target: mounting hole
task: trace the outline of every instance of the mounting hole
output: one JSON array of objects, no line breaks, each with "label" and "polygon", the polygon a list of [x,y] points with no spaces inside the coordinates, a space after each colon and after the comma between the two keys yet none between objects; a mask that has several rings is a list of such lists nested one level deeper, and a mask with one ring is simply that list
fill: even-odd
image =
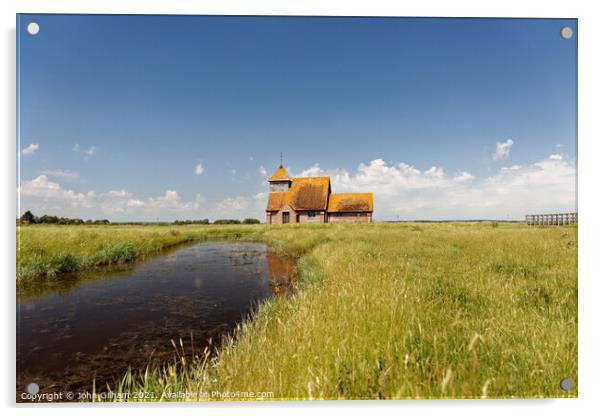
[{"label": "mounting hole", "polygon": [[573,386],[573,382],[572,379],[568,378],[563,378],[560,382],[560,387],[562,390],[567,391],[571,390]]},{"label": "mounting hole", "polygon": [[39,32],[40,28],[38,23],[34,22],[30,22],[27,26],[27,32],[31,35],[37,35]]},{"label": "mounting hole", "polygon": [[567,26],[566,26],[561,29],[560,34],[563,39],[571,39],[573,36],[573,30],[571,27]]},{"label": "mounting hole", "polygon": [[27,385],[25,390],[26,392],[27,393],[31,395],[36,395],[39,391],[39,386],[38,384],[34,382],[35,383],[30,383]]}]

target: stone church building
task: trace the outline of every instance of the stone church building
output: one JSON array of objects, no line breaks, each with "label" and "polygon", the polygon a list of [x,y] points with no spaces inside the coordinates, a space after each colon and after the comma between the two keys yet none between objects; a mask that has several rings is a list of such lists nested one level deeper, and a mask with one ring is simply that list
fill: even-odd
[{"label": "stone church building", "polygon": [[266,212],[266,224],[302,223],[313,222],[317,223],[338,222],[371,222],[373,210],[373,193],[331,193],[330,176],[290,178],[281,164],[269,179],[269,194]]}]

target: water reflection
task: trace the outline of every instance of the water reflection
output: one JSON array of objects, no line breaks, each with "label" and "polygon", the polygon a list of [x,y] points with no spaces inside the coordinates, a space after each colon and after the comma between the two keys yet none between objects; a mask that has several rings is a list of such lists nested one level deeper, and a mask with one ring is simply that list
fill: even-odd
[{"label": "water reflection", "polygon": [[217,340],[243,319],[257,302],[271,295],[281,296],[290,289],[295,270],[292,263],[268,250],[264,244],[253,243],[205,242],[183,248],[121,270],[104,270],[99,273],[68,277],[50,285],[44,285],[39,292],[29,289],[20,291],[17,304],[17,390],[19,394],[30,381],[39,384],[41,392],[90,391],[94,374],[97,381],[96,390],[124,373],[128,366],[143,368],[151,357],[155,360],[171,359],[174,352],[170,340],[184,339],[186,350],[203,349],[210,338]]}]

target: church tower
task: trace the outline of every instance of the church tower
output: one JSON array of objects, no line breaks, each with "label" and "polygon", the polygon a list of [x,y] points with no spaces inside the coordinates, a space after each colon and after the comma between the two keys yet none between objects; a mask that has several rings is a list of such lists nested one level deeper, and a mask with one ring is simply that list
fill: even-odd
[{"label": "church tower", "polygon": [[272,175],[268,178],[269,186],[269,192],[287,192],[290,187],[292,182],[286,171],[281,164]]}]

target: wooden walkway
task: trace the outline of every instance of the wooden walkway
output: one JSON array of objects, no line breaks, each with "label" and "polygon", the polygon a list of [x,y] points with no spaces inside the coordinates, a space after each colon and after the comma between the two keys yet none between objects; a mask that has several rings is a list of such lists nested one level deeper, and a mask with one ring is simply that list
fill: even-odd
[{"label": "wooden walkway", "polygon": [[558,225],[577,224],[578,220],[578,213],[562,213],[560,214],[552,214],[530,215],[526,215],[526,223],[529,225]]}]

